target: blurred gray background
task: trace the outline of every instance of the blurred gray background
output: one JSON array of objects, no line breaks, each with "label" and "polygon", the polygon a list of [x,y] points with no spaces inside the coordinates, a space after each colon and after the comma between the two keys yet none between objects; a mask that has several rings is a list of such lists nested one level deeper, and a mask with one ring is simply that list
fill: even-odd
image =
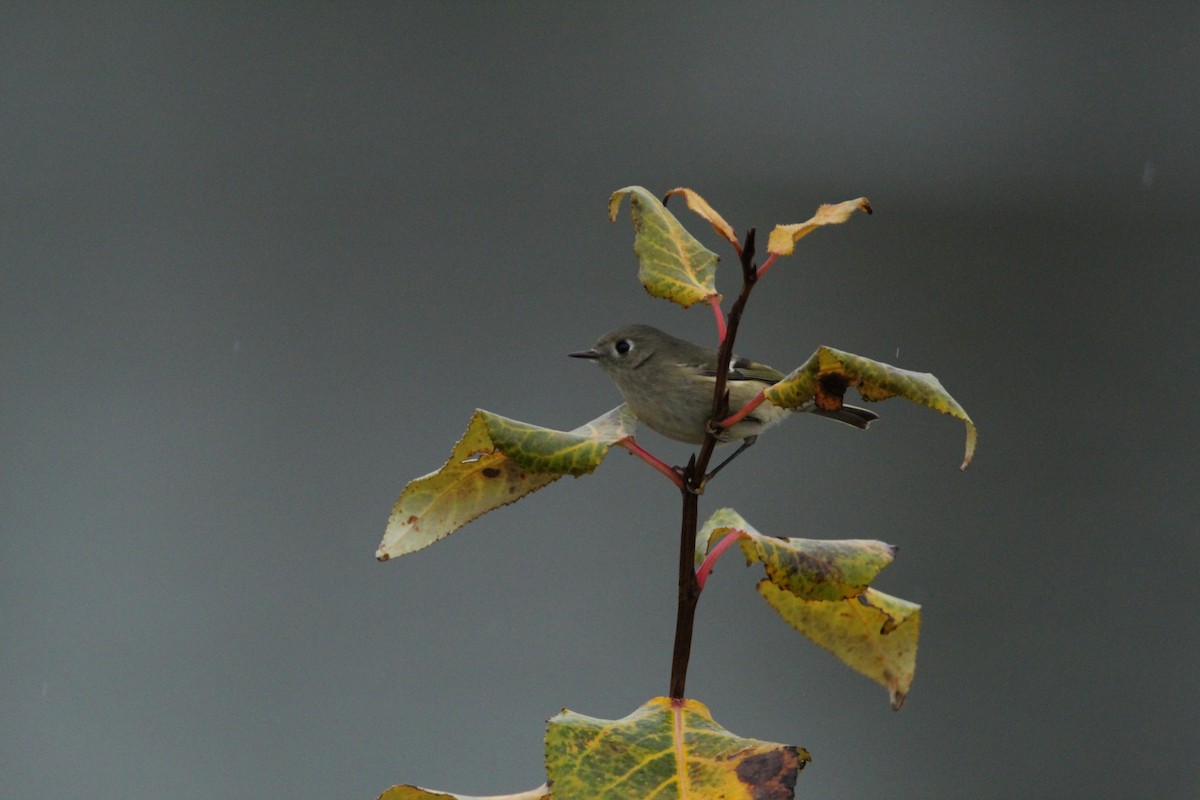
[{"label": "blurred gray background", "polygon": [[[812,235],[757,288],[737,350],[788,369],[823,343],[939,376],[981,428],[977,463],[960,475],[962,425],[897,399],[875,407],[884,418],[866,435],[810,417],[790,421],[727,471],[702,500],[702,514],[732,504],[764,533],[886,539],[902,549],[876,586],[925,605],[918,673],[906,707],[893,714],[885,692],[792,632],[753,592],[759,572],[724,560],[700,605],[688,690],[734,733],[806,746],[815,758],[798,783],[800,797],[1195,797],[1200,726],[1196,368],[1200,158],[1200,10],[1195,3],[1008,5],[588,4],[34,4],[0,6],[0,798],[367,798],[400,781],[478,795],[539,785],[544,719],[563,708],[616,719],[668,688],[679,500],[668,483],[619,450],[590,478],[563,480],[419,553],[381,565],[372,556],[403,484],[441,465],[476,408],[568,429],[615,406],[619,396],[598,369],[563,357],[616,325],[641,320],[711,343],[711,314],[650,299],[636,282],[627,212],[612,226],[604,213],[610,191],[631,184],[698,189],[740,230],[806,219],[819,203],[868,195],[877,213]],[[680,215],[724,260],[720,288],[737,292],[736,262],[703,222]],[[642,443],[673,463],[689,451],[646,432]]]}]

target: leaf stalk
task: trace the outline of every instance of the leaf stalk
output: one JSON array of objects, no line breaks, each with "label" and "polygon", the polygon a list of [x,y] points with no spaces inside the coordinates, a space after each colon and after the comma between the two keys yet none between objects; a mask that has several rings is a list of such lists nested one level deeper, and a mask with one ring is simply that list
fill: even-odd
[{"label": "leaf stalk", "polygon": [[739,422],[756,409],[765,399],[765,395],[761,390],[755,397],[737,412],[718,423],[721,428],[726,429],[731,427]]},{"label": "leaf stalk", "polygon": [[624,448],[634,455],[640,458],[652,467],[667,477],[677,488],[684,489],[684,484],[680,472],[659,459],[638,445],[634,437],[628,436],[614,443]]},{"label": "leaf stalk", "polygon": [[696,571],[697,581],[702,590],[717,560],[731,547],[747,534],[742,531],[731,531],[708,553],[700,566]]}]

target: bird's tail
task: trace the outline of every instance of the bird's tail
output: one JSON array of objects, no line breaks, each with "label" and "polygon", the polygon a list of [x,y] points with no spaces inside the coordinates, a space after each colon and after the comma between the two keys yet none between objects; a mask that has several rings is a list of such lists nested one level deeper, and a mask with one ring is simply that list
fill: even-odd
[{"label": "bird's tail", "polygon": [[866,430],[870,423],[878,419],[878,415],[868,410],[844,404],[839,410],[829,411],[817,408],[812,409],[811,413],[851,425],[860,429]]}]

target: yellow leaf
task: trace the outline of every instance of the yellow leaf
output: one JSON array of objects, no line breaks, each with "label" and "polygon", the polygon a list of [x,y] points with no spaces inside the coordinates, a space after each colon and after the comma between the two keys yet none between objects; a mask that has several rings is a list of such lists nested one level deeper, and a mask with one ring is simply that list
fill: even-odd
[{"label": "yellow leaf", "polygon": [[674,195],[680,195],[684,197],[689,209],[709,222],[716,233],[736,245],[740,244],[732,227],[700,195],[690,188],[678,187],[667,192],[665,198]]},{"label": "yellow leaf", "polygon": [[894,558],[896,548],[876,540],[820,540],[770,537],[757,531],[732,509],[724,508],[716,510],[698,534],[697,550],[707,553],[727,535],[735,535],[748,563],[761,562],[768,576],[757,584],[760,593],[790,625],[817,644],[829,650],[850,667],[888,687],[894,709],[901,705],[913,678],[919,634],[919,606],[872,589],[868,585]]},{"label": "yellow leaf", "polygon": [[660,201],[643,187],[631,186],[613,192],[609,202],[609,217],[615,222],[622,198],[628,194],[634,233],[634,249],[639,261],[639,280],[651,295],[677,303],[685,308],[714,296],[719,302],[720,296],[715,289],[715,271],[718,257],[693,237]]},{"label": "yellow leaf", "polygon": [[381,561],[420,550],[455,531],[485,513],[511,503],[567,474],[578,476],[593,471],[613,443],[634,433],[636,421],[624,404],[574,430],[562,432],[515,421],[478,409],[445,464],[438,470],[410,482],[401,493],[393,509],[376,556]]},{"label": "yellow leaf", "polygon": [[675,701],[660,696],[621,720],[596,719],[565,710],[550,720],[546,736],[546,766],[554,800],[764,800],[791,800],[798,772],[811,758],[802,748],[737,737],[717,724],[704,704],[694,700]]},{"label": "yellow leaf", "polygon": [[913,680],[920,626],[920,606],[869,588],[859,597],[832,601],[805,600],[764,578],[758,585],[759,592],[791,626],[817,644],[829,650],[850,667],[887,688],[893,709],[901,708]]},{"label": "yellow leaf", "polygon": [[791,255],[798,240],[818,227],[846,222],[855,211],[862,210],[869,214],[873,212],[867,198],[861,197],[856,199],[834,204],[826,204],[819,206],[814,216],[805,222],[786,225],[777,225],[770,234],[768,242],[768,252],[780,256]]}]

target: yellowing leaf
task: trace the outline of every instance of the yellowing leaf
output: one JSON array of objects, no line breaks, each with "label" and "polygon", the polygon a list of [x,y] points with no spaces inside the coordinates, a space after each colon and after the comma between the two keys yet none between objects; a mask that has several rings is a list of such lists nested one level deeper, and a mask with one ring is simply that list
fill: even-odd
[{"label": "yellowing leaf", "polygon": [[800,748],[738,737],[719,726],[704,705],[694,700],[673,701],[662,697],[653,699],[627,717],[614,721],[592,718],[565,710],[549,721],[546,738],[546,760],[549,782],[556,800],[791,800],[798,772],[810,759],[808,753]]},{"label": "yellowing leaf", "polygon": [[442,468],[410,482],[399,495],[375,557],[382,561],[419,550],[455,531],[485,513],[511,503],[567,474],[577,476],[594,471],[613,442],[633,434],[636,420],[624,404],[570,432],[561,432],[511,420],[480,409],[475,412],[465,433]]},{"label": "yellowing leaf", "polygon": [[636,418],[626,405],[622,405],[572,431],[562,432],[514,420],[484,412],[488,431],[497,448],[518,464],[533,472],[544,473],[569,474],[576,477],[592,472],[604,458],[609,447],[618,440],[632,435],[636,428]]},{"label": "yellowing leaf", "polygon": [[769,578],[779,586],[805,599],[834,600],[855,597],[863,593],[879,572],[893,561],[897,547],[875,540],[822,540],[802,538],[781,538],[762,534],[730,507],[716,510],[698,533],[697,562],[721,539],[729,533],[740,533],[739,543],[748,564],[762,563]]},{"label": "yellowing leaf", "polygon": [[716,233],[736,245],[740,244],[732,227],[697,193],[690,188],[679,187],[666,192],[666,198],[675,195],[683,196],[689,209],[709,222]]},{"label": "yellowing leaf", "polygon": [[550,792],[546,785],[524,792],[514,794],[479,797],[429,790],[410,785],[398,785],[389,789],[379,796],[378,800],[549,800]]},{"label": "yellowing leaf", "polygon": [[919,606],[872,589],[867,585],[894,559],[895,547],[875,540],[844,540],[780,539],[757,532],[733,508],[718,509],[698,533],[697,550],[709,553],[726,535],[735,535],[749,564],[761,561],[768,576],[757,585],[760,593],[796,630],[836,655],[847,665],[889,688],[893,707],[899,708],[913,678],[919,631]]},{"label": "yellowing leaf", "polygon": [[656,197],[640,186],[630,186],[614,192],[609,200],[609,217],[615,222],[622,198],[628,194],[634,233],[634,249],[639,261],[639,280],[650,294],[679,304],[686,308],[716,294],[715,283],[716,254],[706,248],[687,231]]},{"label": "yellowing leaf", "polygon": [[786,225],[777,225],[770,234],[768,242],[768,252],[780,256],[793,254],[795,242],[818,227],[846,222],[855,211],[862,210],[869,214],[873,212],[866,197],[856,199],[834,204],[824,204],[819,206],[814,216],[805,222]]},{"label": "yellowing leaf", "polygon": [[817,644],[829,650],[850,667],[887,688],[893,709],[901,708],[913,680],[920,626],[920,606],[869,588],[858,598],[832,601],[805,600],[765,579],[757,584],[761,594],[791,626]]},{"label": "yellowing leaf", "polygon": [[964,421],[966,428],[965,457],[959,469],[966,469],[973,456],[977,439],[977,430],[962,406],[948,393],[933,374],[910,371],[845,352],[822,346],[801,366],[789,373],[785,378],[764,391],[767,400],[779,407],[793,409],[817,407],[831,412],[841,408],[845,391],[853,385],[865,401],[877,401],[899,396]]},{"label": "yellowing leaf", "polygon": [[763,563],[770,581],[800,597],[815,600],[838,600],[855,597],[863,593],[877,574],[893,560],[896,547],[874,540],[819,540],[799,538],[780,539],[759,534],[749,534],[739,541],[748,564]]}]

